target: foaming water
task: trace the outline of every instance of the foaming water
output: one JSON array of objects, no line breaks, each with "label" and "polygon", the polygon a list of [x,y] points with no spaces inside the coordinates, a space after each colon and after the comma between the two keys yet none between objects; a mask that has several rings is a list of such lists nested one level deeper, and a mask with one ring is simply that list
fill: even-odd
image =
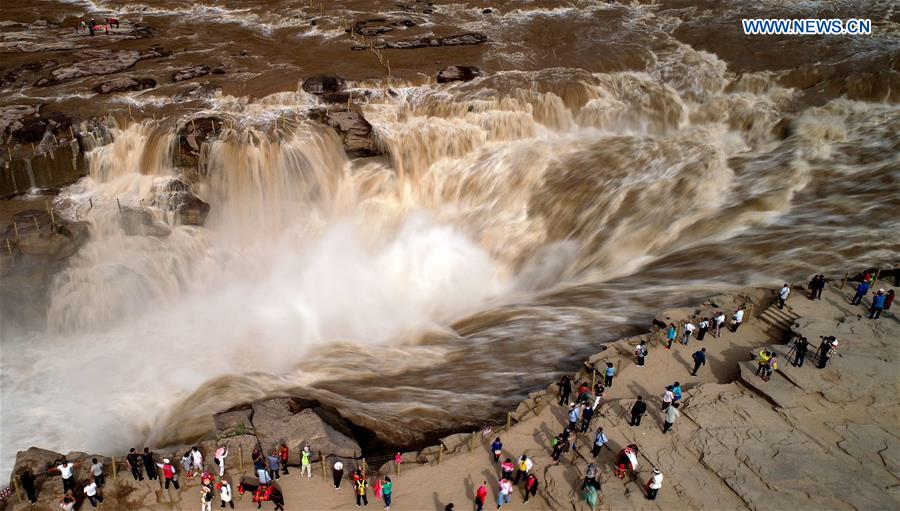
[{"label": "foaming water", "polygon": [[[391,444],[417,443],[430,434],[483,423],[608,340],[630,332],[659,307],[740,285],[773,282],[888,260],[900,251],[898,210],[900,109],[893,105],[835,99],[820,107],[793,112],[796,91],[781,86],[772,72],[732,74],[720,58],[666,38],[678,20],[650,16],[648,9],[581,2],[579,8],[532,4],[500,12],[497,18],[516,23],[572,23],[625,9],[627,26],[646,29],[646,47],[633,48],[599,24],[590,34],[622,43],[621,60],[604,60],[596,72],[559,66],[535,71],[502,70],[468,83],[439,85],[395,79],[388,95],[377,80],[348,84],[385,157],[349,161],[335,132],[304,119],[320,100],[297,89],[262,96],[219,93],[207,99],[196,116],[217,115],[227,120],[222,136],[202,148],[200,177],[189,181],[173,163],[179,142],[174,127],[189,118],[107,124],[86,140],[90,176],[63,190],[57,202],[62,214],[90,221],[92,237],[53,282],[47,333],[3,340],[2,397],[4,408],[34,410],[27,415],[2,414],[3,467],[17,449],[33,445],[116,453],[134,443],[171,444],[199,439],[210,431],[210,413],[270,395],[300,395],[332,405]],[[178,177],[213,207],[204,227],[176,225],[165,207],[166,187]],[[145,16],[225,16],[256,24],[256,7],[197,6],[145,10]],[[122,228],[120,206],[146,213],[156,235],[129,236]],[[489,50],[502,64],[534,58],[524,43],[508,39]],[[148,91],[117,100],[138,106],[165,105],[170,99],[164,91]],[[454,4],[439,6],[441,15],[481,16],[470,8]],[[488,18],[462,26],[495,34],[502,29]],[[83,405],[85,395],[109,412],[100,418]],[[66,385],[47,385],[58,374]],[[87,369],[69,378],[72,367]]]}]

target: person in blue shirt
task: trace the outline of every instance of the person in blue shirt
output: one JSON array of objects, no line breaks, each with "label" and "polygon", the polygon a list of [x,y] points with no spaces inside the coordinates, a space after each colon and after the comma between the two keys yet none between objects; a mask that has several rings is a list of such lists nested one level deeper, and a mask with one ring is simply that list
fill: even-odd
[{"label": "person in blue shirt", "polygon": [[706,349],[702,347],[702,349],[694,353],[693,353],[692,357],[694,361],[694,367],[691,373],[692,376],[697,376],[697,372],[701,366],[706,364],[706,357],[705,353]]},{"label": "person in blue shirt", "polygon": [[682,390],[680,384],[680,382],[676,381],[673,386],[672,388],[672,392],[674,396],[674,398],[673,402],[677,402],[681,400],[682,398]]},{"label": "person in blue shirt", "polygon": [[886,297],[884,289],[879,289],[875,295],[873,295],[872,304],[869,315],[869,319],[878,319],[885,306]]},{"label": "person in blue shirt", "polygon": [[499,459],[501,455],[502,451],[502,444],[501,440],[498,436],[491,445],[491,451],[493,455],[495,463],[499,463]]},{"label": "person in blue shirt", "polygon": [[578,412],[577,405],[573,404],[570,409],[568,416],[569,424],[568,429],[574,431],[575,431],[576,425],[579,418],[579,414]]},{"label": "person in blue shirt", "polygon": [[677,334],[677,330],[674,324],[670,323],[666,331],[666,336],[667,342],[666,349],[670,349],[675,339]]},{"label": "person in blue shirt", "polygon": [[605,387],[612,387],[613,378],[616,372],[613,364],[608,362],[607,367],[605,371],[605,379],[604,383]]},{"label": "person in blue shirt", "polygon": [[597,432],[595,436],[595,441],[593,446],[592,453],[593,457],[597,457],[601,451],[602,447],[608,442],[608,437],[603,433],[603,429],[604,428],[600,427]]},{"label": "person in blue shirt", "polygon": [[869,282],[863,282],[858,285],[854,297],[851,302],[854,305],[859,305],[862,299],[867,293],[869,289]]}]

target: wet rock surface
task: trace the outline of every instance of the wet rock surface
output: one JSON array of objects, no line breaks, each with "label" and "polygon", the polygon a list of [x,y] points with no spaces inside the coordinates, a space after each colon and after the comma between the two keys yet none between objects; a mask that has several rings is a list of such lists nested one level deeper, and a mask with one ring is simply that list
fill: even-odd
[{"label": "wet rock surface", "polygon": [[437,76],[437,83],[446,83],[456,81],[470,81],[477,77],[482,76],[483,72],[480,68],[473,66],[448,66],[440,71]]},{"label": "wet rock surface", "polygon": [[345,86],[345,81],[341,76],[330,74],[322,74],[309,77],[303,81],[302,88],[307,93],[320,95],[323,94],[332,94],[337,93],[343,90]]},{"label": "wet rock surface", "polygon": [[192,66],[178,70],[172,74],[172,80],[175,82],[179,82],[204,76],[210,73],[212,69],[210,66],[204,64],[202,65]]},{"label": "wet rock surface", "polygon": [[480,33],[471,32],[467,33],[441,37],[428,37],[414,38],[381,42],[374,47],[380,49],[386,48],[391,49],[413,49],[429,47],[472,45],[482,44],[488,41],[488,37]]},{"label": "wet rock surface", "polygon": [[352,157],[368,157],[382,154],[375,141],[371,124],[365,119],[361,113],[353,110],[318,110],[311,113],[310,117],[331,127],[340,135],[343,142],[343,146],[348,155]]},{"label": "wet rock surface", "polygon": [[190,168],[196,172],[199,164],[200,154],[203,144],[216,139],[219,135],[223,127],[223,120],[216,117],[203,117],[189,120],[178,130],[178,145],[175,160],[177,166]]},{"label": "wet rock surface", "polygon": [[105,75],[120,72],[133,67],[139,60],[158,58],[172,54],[169,50],[156,46],[141,50],[85,50],[73,56],[76,62],[53,70],[49,76],[42,77],[33,84],[37,87],[48,87],[88,76],[99,75]]},{"label": "wet rock surface", "polygon": [[146,77],[142,78],[122,77],[103,82],[95,86],[92,90],[97,93],[104,94],[151,89],[156,87],[157,83],[153,78]]}]

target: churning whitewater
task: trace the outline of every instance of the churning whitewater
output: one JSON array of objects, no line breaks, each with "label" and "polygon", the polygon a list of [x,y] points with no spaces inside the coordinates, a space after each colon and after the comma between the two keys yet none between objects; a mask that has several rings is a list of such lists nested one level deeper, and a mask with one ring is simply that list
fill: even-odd
[{"label": "churning whitewater", "polygon": [[[8,471],[16,451],[35,444],[60,451],[118,452],[134,444],[165,445],[193,441],[211,431],[210,414],[266,396],[297,395],[334,406],[355,424],[372,430],[385,445],[410,445],[438,432],[484,423],[609,339],[643,325],[655,309],[733,286],[803,278],[814,270],[867,265],[897,254],[900,108],[895,104],[834,98],[818,106],[796,107],[797,90],[779,83],[771,72],[733,73],[721,58],[665,36],[675,27],[661,21],[651,32],[667,41],[639,48],[642,70],[591,72],[566,66],[524,71],[508,67],[469,82],[450,84],[395,79],[391,86],[365,80],[347,85],[385,157],[349,159],[336,132],[306,118],[320,100],[300,89],[253,96],[218,92],[193,113],[146,120],[111,115],[94,129],[85,158],[90,175],[63,189],[54,204],[68,218],[90,221],[90,239],[52,281],[45,329],[3,339],[2,394],[2,420],[3,466]],[[179,128],[210,115],[224,120],[223,132],[203,149],[193,190],[212,207],[204,226],[178,225],[166,205],[181,171],[175,164]],[[256,23],[260,16],[205,7],[190,10],[210,23]],[[121,227],[122,208],[137,208],[150,217],[143,235],[128,235]],[[581,14],[557,9],[540,9],[508,15],[510,22],[544,17],[562,23]],[[117,100],[140,108],[177,100],[150,91]],[[651,23],[642,7],[626,11],[632,23]],[[272,31],[293,26],[294,17],[271,17]]]}]

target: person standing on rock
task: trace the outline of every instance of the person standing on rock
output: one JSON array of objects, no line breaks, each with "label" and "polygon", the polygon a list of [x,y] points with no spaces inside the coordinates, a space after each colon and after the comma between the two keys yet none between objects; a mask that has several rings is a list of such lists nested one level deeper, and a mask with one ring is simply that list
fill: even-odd
[{"label": "person standing on rock", "polygon": [[552,447],[552,451],[551,458],[553,459],[554,465],[558,465],[561,456],[563,451],[563,445],[564,441],[561,436],[562,435],[558,435],[551,441]]},{"label": "person standing on rock", "polygon": [[130,470],[133,476],[134,480],[139,481],[143,481],[143,476],[139,462],[140,456],[137,452],[136,448],[131,448],[129,453],[126,457],[126,465]]},{"label": "person standing on rock", "polygon": [[537,491],[538,487],[538,480],[534,474],[529,474],[527,480],[525,481],[524,502],[527,503],[530,497],[536,496]]},{"label": "person standing on rock", "polygon": [[83,490],[86,497],[87,497],[93,508],[96,508],[98,504],[103,502],[103,496],[98,493],[98,488],[97,484],[95,480],[91,479],[89,484],[85,486]]},{"label": "person standing on rock", "polygon": [[678,409],[680,405],[678,403],[674,403],[666,409],[666,417],[664,422],[663,431],[664,434],[668,432],[672,427],[677,418],[681,415]]},{"label": "person standing on rock", "polygon": [[671,389],[674,388],[670,385],[666,387],[662,399],[662,403],[661,410],[664,411],[673,403],[674,399],[674,394]]},{"label": "person standing on rock", "polygon": [[818,353],[818,362],[817,367],[820,369],[824,369],[838,344],[837,339],[833,336],[826,337],[822,337],[822,342],[820,345]]},{"label": "person standing on rock", "polygon": [[592,450],[592,456],[597,457],[600,453],[604,445],[608,442],[608,438],[604,433],[601,426],[596,433],[594,442]]},{"label": "person standing on rock", "polygon": [[194,446],[191,451],[192,467],[197,473],[201,473],[203,470],[203,456],[198,447]]},{"label": "person standing on rock", "polygon": [[682,398],[682,389],[679,381],[675,381],[672,387],[673,398],[673,402],[677,402],[681,400]]},{"label": "person standing on rock", "polygon": [[191,470],[192,463],[192,459],[191,452],[187,451],[181,459],[181,465],[185,476],[189,478],[193,477],[193,474]]},{"label": "person standing on rock", "polygon": [[821,300],[822,293],[826,285],[826,280],[823,274],[818,275],[816,288],[815,299]]},{"label": "person standing on rock", "polygon": [[514,481],[513,482],[514,485],[518,485],[521,478],[522,480],[526,479],[530,471],[533,466],[533,463],[531,459],[527,457],[524,453],[520,458],[517,463],[517,469]]},{"label": "person standing on rock", "polygon": [[734,313],[732,317],[732,332],[736,333],[742,322],[744,316],[744,312],[743,308],[738,308]]},{"label": "person standing on rock", "polygon": [[646,412],[647,408],[642,396],[638,396],[637,400],[631,409],[631,416],[630,425],[634,427],[635,426],[640,426],[641,418]]},{"label": "person standing on rock", "polygon": [[647,484],[647,500],[655,500],[657,496],[658,492],[662,485],[663,477],[659,469],[658,468],[654,468],[650,479]]},{"label": "person standing on rock", "polygon": [[862,299],[868,292],[870,286],[868,282],[863,282],[858,285],[857,286],[855,294],[851,302],[852,305],[859,305]]},{"label": "person standing on rock", "polygon": [[475,499],[475,511],[483,511],[483,507],[485,503],[488,492],[486,479],[478,489],[477,488]]},{"label": "person standing on rock", "polygon": [[24,492],[25,492],[27,499],[32,505],[37,502],[35,482],[36,478],[30,469],[26,468],[19,476],[20,482]]},{"label": "person standing on rock", "polygon": [[220,478],[224,476],[225,469],[224,460],[228,455],[228,451],[227,446],[223,445],[215,450],[214,457],[214,462],[218,467],[219,476]]},{"label": "person standing on rock", "polygon": [[491,452],[493,456],[494,464],[499,463],[499,459],[502,453],[502,447],[503,445],[500,438],[498,436],[491,445]]},{"label": "person standing on rock", "polygon": [[304,446],[304,448],[301,452],[301,478],[305,472],[307,474],[307,478],[311,480],[311,454],[309,446]]},{"label": "person standing on rock", "polygon": [[873,297],[872,300],[872,306],[871,306],[868,318],[878,320],[885,306],[886,296],[884,289],[879,289]]},{"label": "person standing on rock", "polygon": [[204,479],[200,485],[201,505],[201,511],[211,511],[211,505],[213,498],[213,489],[208,479]]},{"label": "person standing on rock", "polygon": [[582,412],[580,433],[585,433],[589,431],[590,426],[592,419],[594,411],[595,410],[586,404]]},{"label": "person standing on rock", "polygon": [[179,488],[179,484],[177,479],[175,467],[171,464],[169,458],[164,458],[162,464],[157,464],[157,467],[159,467],[163,475],[165,482],[165,489],[169,489],[170,483],[172,483],[177,491]]},{"label": "person standing on rock", "polygon": [[794,342],[795,358],[791,365],[798,367],[802,367],[806,354],[808,350],[808,342],[806,337],[801,336],[796,340]]},{"label": "person standing on rock", "polygon": [[698,332],[697,341],[703,341],[706,334],[710,327],[710,323],[708,318],[703,317],[698,325]]},{"label": "person standing on rock", "polygon": [[105,477],[103,471],[103,464],[99,462],[97,458],[92,458],[92,464],[90,468],[91,474],[94,479],[99,487],[102,487],[105,483]]},{"label": "person standing on rock", "polygon": [[343,478],[343,466],[342,462],[338,461],[333,464],[332,474],[334,487],[336,490],[340,490],[340,486]]},{"label": "person standing on rock", "polygon": [[152,451],[146,446],[143,451],[142,457],[144,468],[147,474],[148,480],[157,480],[158,478],[155,460],[154,460]]},{"label": "person standing on rock", "polygon": [[289,448],[285,443],[281,443],[279,450],[279,456],[281,463],[282,470],[283,474],[288,475],[289,473],[288,468],[289,452]]},{"label": "person standing on rock", "polygon": [[672,349],[672,343],[675,342],[675,339],[678,335],[678,329],[676,328],[674,323],[669,323],[669,327],[666,330],[666,349],[668,350]]},{"label": "person standing on rock", "polygon": [[721,327],[725,324],[726,318],[724,312],[718,311],[714,319],[714,323],[715,337],[717,338],[721,337]]},{"label": "person standing on rock", "polygon": [[642,340],[635,348],[636,364],[637,367],[644,367],[645,359],[647,352],[646,345],[645,347],[646,342]]},{"label": "person standing on rock", "polygon": [[895,295],[895,291],[892,289],[890,290],[889,290],[886,296],[884,306],[884,311],[886,311],[890,310],[890,308],[894,299]]},{"label": "person standing on rock", "polygon": [[758,361],[758,367],[755,375],[760,376],[764,373],[765,369],[764,369],[772,355],[772,353],[768,349],[764,349],[759,352]]},{"label": "person standing on rock", "polygon": [[568,403],[572,390],[572,385],[570,380],[568,376],[563,376],[557,385],[560,387],[559,401],[559,405],[564,405]]},{"label": "person standing on rock", "polygon": [[764,368],[762,377],[763,381],[769,381],[774,370],[777,370],[777,354],[773,353],[765,365]]},{"label": "person standing on rock", "polygon": [[779,292],[778,297],[778,306],[780,310],[784,309],[785,302],[790,294],[790,288],[787,282],[783,286]]},{"label": "person standing on rock", "polygon": [[693,369],[691,373],[692,376],[697,376],[697,372],[701,366],[706,364],[706,348],[702,348],[702,349],[693,353],[692,357],[694,361],[694,365]]},{"label": "person standing on rock", "polygon": [[683,335],[681,341],[682,345],[688,345],[690,339],[696,327],[689,320],[685,322],[683,329]]},{"label": "person standing on rock", "polygon": [[579,418],[578,407],[573,403],[568,414],[568,419],[569,423],[568,425],[568,429],[573,431],[576,429],[576,425]]},{"label": "person standing on rock", "polygon": [[220,508],[226,508],[226,504],[232,509],[234,509],[233,494],[231,484],[224,478],[220,480],[219,491],[221,504]]},{"label": "person standing on rock", "polygon": [[616,373],[615,367],[611,362],[607,362],[605,372],[604,387],[612,387],[613,379]]}]

